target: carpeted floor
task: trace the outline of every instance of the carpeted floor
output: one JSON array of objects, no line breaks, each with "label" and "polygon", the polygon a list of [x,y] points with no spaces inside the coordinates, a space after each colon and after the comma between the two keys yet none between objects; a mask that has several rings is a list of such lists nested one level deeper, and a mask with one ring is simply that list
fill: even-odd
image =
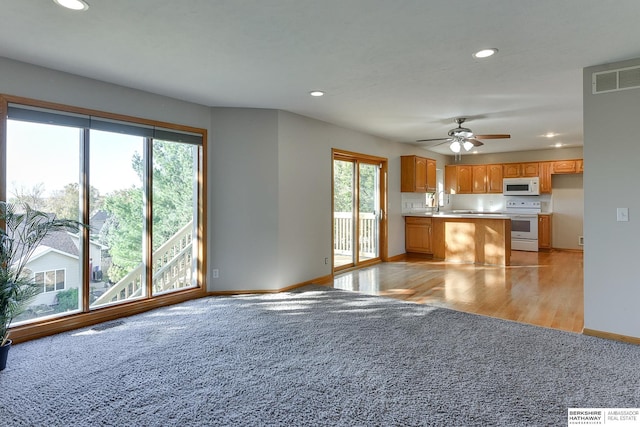
[{"label": "carpeted floor", "polygon": [[16,345],[10,351],[7,370],[0,372],[0,425],[23,426],[471,426],[503,425],[508,426],[567,425],[567,407],[640,407],[640,346],[605,340],[447,310],[310,285],[289,293],[204,298],[105,324]]}]

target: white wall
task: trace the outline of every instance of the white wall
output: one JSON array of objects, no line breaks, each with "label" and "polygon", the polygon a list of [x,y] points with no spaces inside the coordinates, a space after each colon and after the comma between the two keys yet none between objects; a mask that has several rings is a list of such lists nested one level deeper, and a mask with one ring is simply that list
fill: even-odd
[{"label": "white wall", "polygon": [[[585,68],[583,78],[585,171],[584,176],[585,200],[585,216],[584,220],[585,242],[584,271],[585,275],[584,296],[585,328],[640,338],[640,294],[638,262],[638,237],[640,233],[640,202],[635,176],[639,176],[640,145],[637,134],[634,130],[640,116],[640,89],[635,89],[592,95],[591,90],[591,77],[593,72],[640,65],[640,59],[619,63]],[[629,222],[616,222],[616,207],[629,207]]]}]

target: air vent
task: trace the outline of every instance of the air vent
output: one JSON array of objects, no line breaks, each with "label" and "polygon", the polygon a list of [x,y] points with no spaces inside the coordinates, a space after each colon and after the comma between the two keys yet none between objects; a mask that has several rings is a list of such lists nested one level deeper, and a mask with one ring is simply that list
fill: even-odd
[{"label": "air vent", "polygon": [[640,88],[640,66],[631,67],[595,73],[592,74],[592,93],[596,94],[631,89]]}]

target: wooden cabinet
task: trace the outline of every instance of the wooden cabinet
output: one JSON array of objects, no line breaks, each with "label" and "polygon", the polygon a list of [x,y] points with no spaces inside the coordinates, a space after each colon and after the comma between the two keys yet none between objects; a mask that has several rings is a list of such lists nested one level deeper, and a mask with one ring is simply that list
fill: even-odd
[{"label": "wooden cabinet", "polygon": [[540,194],[550,194],[552,190],[552,175],[556,173],[583,173],[583,159],[573,160],[532,162],[472,165],[445,165],[445,191],[449,194],[469,194],[496,193],[501,194],[503,190],[503,178],[532,177],[540,177]]},{"label": "wooden cabinet", "polygon": [[472,193],[472,166],[468,165],[457,165],[456,168],[458,188],[457,194],[467,194]]},{"label": "wooden cabinet", "polygon": [[503,177],[506,178],[529,177],[535,177],[539,176],[539,162],[528,162],[526,163],[508,163],[503,165]]},{"label": "wooden cabinet", "polygon": [[415,253],[432,254],[432,218],[409,217],[405,217],[405,251],[408,253]]},{"label": "wooden cabinet", "polygon": [[540,194],[547,194],[552,192],[552,170],[553,162],[539,162],[539,172]]},{"label": "wooden cabinet", "polygon": [[557,161],[553,162],[553,174],[572,174],[576,173],[576,160],[563,160],[561,161]]},{"label": "wooden cabinet", "polygon": [[539,249],[552,249],[552,241],[551,218],[551,214],[538,214],[538,245]]},{"label": "wooden cabinet", "polygon": [[455,165],[445,165],[445,193],[450,194],[457,194],[458,189],[457,184],[457,170]]},{"label": "wooden cabinet", "polygon": [[520,177],[520,164],[518,163],[513,163],[511,164],[504,164],[503,167],[503,177],[506,178],[515,178]]},{"label": "wooden cabinet", "polygon": [[436,161],[433,159],[427,158],[427,192],[433,192],[437,191],[436,165]]},{"label": "wooden cabinet", "polygon": [[416,156],[401,156],[401,192],[436,192],[436,161],[432,159]]},{"label": "wooden cabinet", "polygon": [[503,193],[503,168],[502,164],[488,164],[487,167],[487,193]]},{"label": "wooden cabinet", "polygon": [[539,163],[537,162],[531,162],[529,163],[522,163],[521,166],[521,176],[524,177],[538,177],[539,175]]},{"label": "wooden cabinet", "polygon": [[472,193],[479,193],[483,194],[487,192],[487,165],[473,165],[472,168]]},{"label": "wooden cabinet", "polygon": [[471,165],[447,165],[445,168],[445,191],[449,194],[468,194],[472,193],[473,187],[473,170]]}]

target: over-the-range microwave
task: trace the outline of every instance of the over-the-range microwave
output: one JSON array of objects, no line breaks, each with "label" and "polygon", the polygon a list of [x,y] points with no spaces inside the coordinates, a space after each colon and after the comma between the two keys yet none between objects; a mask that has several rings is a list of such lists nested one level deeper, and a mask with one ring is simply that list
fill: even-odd
[{"label": "over-the-range microwave", "polygon": [[524,196],[528,195],[533,196],[540,195],[539,184],[539,177],[525,177],[521,178],[503,178],[503,195],[511,195]]}]

